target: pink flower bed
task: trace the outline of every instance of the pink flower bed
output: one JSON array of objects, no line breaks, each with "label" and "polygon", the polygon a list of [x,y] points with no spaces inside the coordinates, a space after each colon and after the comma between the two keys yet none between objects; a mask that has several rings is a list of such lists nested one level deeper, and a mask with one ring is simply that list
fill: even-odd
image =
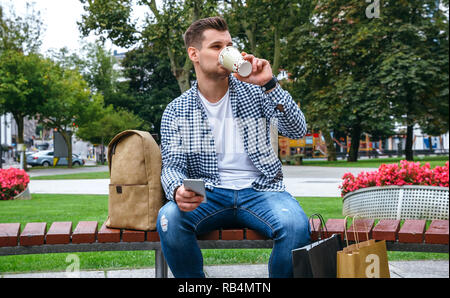
[{"label": "pink flower bed", "polygon": [[400,165],[396,164],[382,164],[377,171],[369,172],[361,172],[356,177],[351,173],[345,173],[342,178],[344,182],[339,187],[341,190],[341,197],[344,197],[348,193],[363,188],[376,186],[399,185],[417,185],[434,186],[449,187],[449,162],[447,161],[444,166],[437,166],[431,170],[428,162],[421,166],[419,162],[409,162],[405,160],[401,160]]},{"label": "pink flower bed", "polygon": [[28,185],[29,181],[30,181],[29,176],[24,170],[13,168],[7,169],[0,169],[0,200],[8,200],[12,199],[17,195],[24,191]]}]

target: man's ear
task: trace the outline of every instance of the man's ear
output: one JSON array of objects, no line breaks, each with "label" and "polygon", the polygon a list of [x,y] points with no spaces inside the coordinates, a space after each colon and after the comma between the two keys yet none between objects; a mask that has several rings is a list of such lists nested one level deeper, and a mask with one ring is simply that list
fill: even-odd
[{"label": "man's ear", "polygon": [[188,55],[191,61],[194,62],[198,62],[198,50],[196,48],[191,46],[187,49]]}]

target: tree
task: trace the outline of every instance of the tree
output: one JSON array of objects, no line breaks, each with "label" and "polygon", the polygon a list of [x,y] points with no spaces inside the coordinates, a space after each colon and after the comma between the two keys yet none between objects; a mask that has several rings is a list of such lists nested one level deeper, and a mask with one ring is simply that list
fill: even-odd
[{"label": "tree", "polygon": [[449,120],[448,84],[449,80],[449,42],[448,19],[439,8],[434,0],[397,1],[388,6],[383,7],[383,12],[390,25],[383,28],[386,42],[385,51],[380,55],[376,70],[377,76],[383,87],[384,95],[390,100],[392,112],[396,119],[407,126],[406,136],[405,155],[407,160],[413,160],[413,126],[418,123],[423,127],[424,131],[436,135],[448,132]]},{"label": "tree", "polygon": [[76,132],[77,136],[82,139],[90,142],[94,144],[108,144],[114,136],[122,131],[130,129],[136,129],[136,127],[142,126],[142,119],[130,112],[123,109],[116,111],[112,105],[110,105],[103,109],[99,116],[91,121],[88,125],[83,125],[79,126]]},{"label": "tree", "polygon": [[9,13],[10,17],[8,18],[5,13],[4,9],[0,4],[0,52],[7,50],[12,50],[27,53],[37,53],[38,50],[42,42],[40,38],[42,31],[42,22],[39,11],[35,11],[33,5],[27,4],[27,12],[25,16],[16,16],[12,11]]},{"label": "tree", "polygon": [[88,85],[91,92],[102,98],[101,104],[102,110],[91,121],[80,124],[78,120],[76,132],[77,136],[84,140],[97,144],[101,144],[101,148],[110,141],[112,137],[122,130],[131,129],[137,129],[148,130],[150,125],[137,116],[139,109],[139,102],[131,93],[128,88],[128,82],[117,66],[117,59],[109,51],[105,50],[101,42],[84,44],[81,53],[71,53],[65,48],[53,53],[53,57],[61,68],[79,72]]},{"label": "tree", "polygon": [[[44,59],[39,55],[33,53],[26,55],[21,52],[12,50],[8,50],[0,53],[0,114],[9,112],[13,115],[18,127],[18,144],[24,144],[24,117],[34,117],[39,111],[39,107],[41,107],[46,100],[45,93],[45,84],[49,61]],[[24,167],[26,170],[26,161],[24,161]]]},{"label": "tree", "polygon": [[68,166],[72,168],[72,132],[76,126],[82,127],[90,123],[100,115],[103,108],[103,99],[101,95],[97,94],[92,94],[88,87],[88,84],[76,70],[66,69],[55,63],[54,63],[51,68],[47,77],[46,76],[44,95],[46,100],[40,108],[40,118],[44,125],[48,128],[56,129],[63,137],[66,143],[68,150]]},{"label": "tree", "polygon": [[286,86],[294,97],[301,99],[301,107],[308,122],[309,131],[321,131],[326,141],[329,160],[336,160],[335,148],[330,133],[331,130],[336,130],[336,124],[339,123],[339,115],[341,115],[343,106],[338,104],[338,98],[333,87],[333,67],[331,63],[331,46],[329,41],[324,38],[320,38],[320,34],[325,34],[326,30],[319,31],[320,28],[314,24],[314,16],[317,15],[317,10],[313,10],[304,23],[293,30],[288,37],[288,42],[290,45],[286,54],[289,62],[288,69],[291,74],[292,82]]},{"label": "tree", "polygon": [[216,14],[217,1],[207,0],[171,0],[163,1],[162,7],[158,9],[156,0],[140,0],[136,3],[151,11],[141,29],[137,28],[136,21],[131,19],[131,13],[134,2],[130,0],[106,0],[94,1],[80,0],[81,3],[85,4],[84,9],[87,13],[78,24],[83,35],[87,37],[93,30],[98,34],[103,34],[117,45],[123,47],[129,47],[140,43],[143,46],[152,46],[159,57],[169,57],[171,70],[178,83],[181,93],[190,88],[190,78],[192,74],[192,64],[186,53],[182,36],[190,23],[200,18]]},{"label": "tree", "polygon": [[111,104],[101,111],[99,115],[89,123],[79,126],[76,132],[77,136],[82,139],[90,142],[94,144],[101,144],[101,161],[104,162],[103,155],[104,157],[104,144],[108,144],[114,136],[122,131],[143,126],[143,121],[139,117],[132,113],[123,109],[118,109],[117,112]]},{"label": "tree", "polygon": [[253,54],[258,57],[271,60],[271,64],[274,75],[278,75],[280,69],[287,68],[287,55],[283,55],[289,46],[287,41],[287,37],[294,28],[303,24],[308,18],[314,6],[313,1],[307,0],[293,0],[289,1],[277,0],[233,0],[229,1],[224,1],[224,16],[228,23],[231,34],[239,45],[243,45],[243,49]]},{"label": "tree", "polygon": [[[392,134],[393,122],[391,115],[389,99],[384,96],[381,84],[377,76],[376,68],[379,62],[378,58],[386,50],[384,29],[387,25],[384,19],[370,19],[365,14],[367,3],[358,0],[346,1],[321,1],[317,3],[309,23],[295,29],[290,36],[290,40],[297,41],[295,46],[290,48],[290,61],[294,62],[290,70],[296,80],[293,84],[299,84],[305,99],[303,105],[307,119],[322,131],[342,131],[351,136],[351,145],[348,161],[356,161],[358,156],[358,150],[362,133],[366,133],[379,138]],[[333,148],[328,140],[327,147]]]},{"label": "tree", "polygon": [[61,48],[59,51],[51,53],[51,58],[64,68],[76,70],[76,71],[80,72],[83,78],[88,84],[92,92],[102,94],[106,105],[112,104],[116,97],[117,99],[118,85],[118,80],[121,75],[120,71],[116,68],[117,64],[117,60],[110,51],[105,50],[101,42],[97,41],[98,42],[84,44],[80,53],[70,53],[67,48]]},{"label": "tree", "polygon": [[167,104],[172,100],[180,95],[180,90],[176,80],[173,76],[170,69],[170,60],[166,57],[160,58],[153,53],[152,48],[148,47],[141,47],[128,52],[122,62],[124,76],[127,80],[121,83],[128,94],[129,100],[120,105],[130,110],[143,119],[153,133],[160,134],[160,128],[161,118]]},{"label": "tree", "polygon": [[180,91],[176,79],[171,74],[169,57],[159,57],[154,54],[151,47],[140,47],[127,52],[124,58],[120,61],[104,48],[100,42],[85,44],[81,53],[74,53],[70,54],[64,49],[53,55],[60,64],[73,69],[79,69],[92,91],[102,94],[105,106],[112,105],[116,111],[123,109],[133,113],[143,120],[138,127],[134,127],[134,129],[150,130],[154,133],[159,134],[161,116],[166,105],[174,98],[180,95]]},{"label": "tree", "polygon": [[[18,127],[18,142],[23,143],[23,115],[32,115],[35,106],[25,104],[26,102],[33,101],[39,102],[42,98],[35,91],[40,88],[39,80],[40,64],[37,60],[41,59],[33,54],[37,52],[41,44],[40,38],[42,25],[40,18],[40,13],[35,11],[32,5],[27,4],[27,12],[25,16],[17,17],[12,10],[7,18],[4,8],[0,5],[0,60],[2,60],[0,68],[0,114],[8,112],[12,112]],[[29,73],[24,72],[27,64],[31,67]],[[25,54],[30,54],[22,62],[20,57]],[[26,160],[22,163],[27,170]],[[7,61],[9,57],[13,60]],[[18,64],[13,64],[14,60]]]},{"label": "tree", "polygon": [[415,123],[421,123],[430,129],[439,127],[438,123],[443,123],[437,131],[443,132],[448,125],[448,106],[448,101],[443,98],[448,95],[448,19],[444,17],[434,1],[395,1],[383,2],[379,18],[369,18],[366,14],[367,3],[355,0],[349,1],[320,1],[315,8],[311,22],[294,30],[290,38],[297,41],[297,47],[290,47],[290,57],[299,57],[292,71],[306,98],[304,105],[306,116],[322,129],[325,124],[329,129],[342,130],[351,136],[350,161],[356,161],[361,133],[365,132],[377,137],[385,137],[392,133],[392,127],[395,120],[407,124],[406,159],[412,159],[412,128]]},{"label": "tree", "polygon": [[93,91],[103,94],[105,104],[108,105],[113,102],[113,98],[117,96],[118,89],[117,86],[118,80],[121,75],[120,71],[115,68],[118,64],[116,59],[111,52],[106,50],[101,43],[97,42],[98,43],[89,43],[84,46],[82,52],[87,56],[78,63],[79,67],[84,79],[86,80]]}]

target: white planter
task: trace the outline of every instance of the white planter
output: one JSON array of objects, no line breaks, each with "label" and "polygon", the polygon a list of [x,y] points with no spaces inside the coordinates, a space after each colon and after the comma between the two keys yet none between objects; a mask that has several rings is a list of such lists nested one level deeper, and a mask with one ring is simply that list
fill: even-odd
[{"label": "white planter", "polygon": [[31,194],[29,188],[29,184],[25,190],[14,197],[13,200],[27,200],[31,199]]},{"label": "white planter", "polygon": [[364,218],[383,219],[442,219],[449,220],[449,188],[445,187],[410,185],[392,186],[372,187],[360,189],[345,195],[343,199],[343,216],[356,216]]}]

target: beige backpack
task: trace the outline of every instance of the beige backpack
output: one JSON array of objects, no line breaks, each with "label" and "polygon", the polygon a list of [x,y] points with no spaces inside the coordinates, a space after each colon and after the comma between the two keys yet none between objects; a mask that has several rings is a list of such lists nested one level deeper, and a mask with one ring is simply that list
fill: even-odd
[{"label": "beige backpack", "polygon": [[159,147],[153,138],[148,132],[133,130],[126,130],[116,135],[108,145],[108,157],[110,177],[107,227],[114,228],[121,228],[139,230],[155,230],[158,213],[164,202],[164,195],[160,179],[162,162],[161,157],[161,153]]}]

